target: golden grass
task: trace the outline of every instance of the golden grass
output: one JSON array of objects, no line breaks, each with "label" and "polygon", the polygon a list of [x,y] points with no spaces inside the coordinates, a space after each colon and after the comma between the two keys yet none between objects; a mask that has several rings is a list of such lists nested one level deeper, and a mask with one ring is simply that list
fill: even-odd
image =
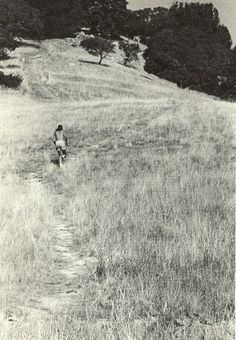
[{"label": "golden grass", "polygon": [[[49,234],[50,221],[52,217],[51,214],[50,202],[48,201],[48,197],[41,187],[35,183],[25,185],[17,176],[11,175],[1,180],[1,237],[0,241],[1,259],[0,281],[9,283],[14,282],[31,281],[42,276],[46,277],[50,258],[47,258],[50,251]],[[45,206],[45,200],[47,200],[47,206]]]},{"label": "golden grass", "polygon": [[[143,124],[139,125],[140,108],[130,108],[127,115],[132,117],[127,125],[117,132],[116,125],[122,109],[117,109],[112,119],[102,122],[102,111],[99,115],[101,121],[96,121],[96,128],[106,129],[92,137],[95,128],[92,124],[94,118],[88,119],[88,125],[81,130],[77,137],[79,142],[95,139],[99,146],[99,137],[106,140],[97,150],[72,161],[67,164],[65,174],[53,177],[56,186],[59,182],[63,184],[64,192],[72,198],[68,204],[67,213],[73,224],[78,226],[76,234],[78,245],[90,254],[96,255],[100,260],[95,281],[88,284],[85,304],[92,320],[103,319],[114,321],[130,321],[130,325],[137,320],[143,321],[155,317],[160,328],[154,326],[153,337],[162,335],[173,326],[176,319],[195,318],[214,324],[233,317],[234,237],[234,224],[232,146],[232,137],[229,123],[222,113],[216,113],[213,109],[207,111],[207,117],[201,113],[205,105],[197,104],[193,113],[186,112],[187,107],[184,103],[179,109],[185,111],[187,117],[172,115],[167,122],[150,129],[153,123],[148,115],[142,112]],[[110,146],[115,139],[122,140],[118,148],[113,150]],[[76,138],[74,129],[71,133],[74,142]],[[130,148],[125,147],[126,143],[131,144]],[[110,132],[111,136],[106,136],[106,132]],[[144,143],[140,148],[140,141]]]},{"label": "golden grass", "polygon": [[[0,323],[14,317],[19,314],[18,307],[22,307],[28,304],[37,294],[39,287],[45,284],[45,280],[50,276],[54,266],[52,255],[52,236],[51,227],[53,220],[53,205],[46,188],[29,175],[26,182],[25,171],[19,171],[19,163],[21,159],[25,159],[27,164],[26,154],[25,150],[30,142],[26,140],[32,132],[24,124],[26,111],[22,107],[22,98],[19,98],[20,104],[18,112],[14,110],[17,106],[17,96],[15,99],[16,106],[12,108],[12,103],[8,98],[3,96],[1,103],[2,123],[1,140],[5,142],[1,144],[0,149],[1,162],[0,163],[0,185],[1,189],[0,200],[1,223],[0,238],[0,283],[1,287],[0,302]],[[0,327],[3,333],[0,332],[0,339],[8,339],[4,323]],[[11,100],[15,95],[10,90]],[[24,117],[20,116],[22,111],[24,111]]]},{"label": "golden grass", "polygon": [[[76,227],[74,236],[80,250],[85,255],[99,258],[99,265],[95,274],[83,286],[84,296],[78,308],[66,311],[65,315],[49,315],[44,319],[28,323],[21,320],[5,331],[8,339],[199,339],[233,339],[233,331],[230,327],[234,311],[234,190],[232,114],[235,110],[235,105],[215,101],[204,96],[167,88],[157,83],[148,97],[150,88],[139,78],[139,95],[122,96],[119,92],[114,98],[107,89],[100,93],[101,97],[97,102],[45,103],[19,97],[18,113],[5,98],[2,134],[8,147],[2,149],[3,158],[1,164],[3,191],[1,198],[1,213],[5,227],[1,229],[0,254],[3,281],[22,281],[14,288],[21,296],[23,284],[27,284],[32,294],[35,284],[43,285],[44,279],[50,270],[52,251],[51,247],[52,237],[50,226],[60,204],[68,223]],[[56,157],[50,137],[57,123],[64,123],[69,139],[69,157],[63,169],[58,169],[50,160]],[[98,98],[91,86],[85,98]],[[44,182],[39,184],[34,180],[29,184],[32,173]],[[153,100],[158,86],[165,94]],[[87,65],[82,72],[83,77],[91,66]],[[130,84],[139,76],[135,72]],[[5,301],[4,309],[10,301]],[[122,84],[117,84],[121,91]]]}]

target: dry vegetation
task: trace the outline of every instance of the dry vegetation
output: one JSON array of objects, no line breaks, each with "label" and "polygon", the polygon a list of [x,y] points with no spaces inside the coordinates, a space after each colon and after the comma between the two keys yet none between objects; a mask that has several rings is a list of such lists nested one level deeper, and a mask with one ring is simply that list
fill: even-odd
[{"label": "dry vegetation", "polygon": [[[1,214],[2,226],[0,234],[1,304],[3,313],[0,334],[1,339],[170,339],[233,339],[234,299],[234,188],[232,115],[235,111],[235,104],[222,103],[202,95],[180,90],[164,81],[144,79],[144,71],[125,68],[112,59],[109,68],[83,63],[72,65],[55,78],[61,64],[55,62],[55,56],[67,58],[67,65],[74,63],[75,53],[72,49],[68,52],[57,42],[45,43],[52,51],[45,55],[45,45],[37,53],[48,57],[52,78],[42,82],[43,72],[36,78],[35,58],[31,59],[25,87],[35,97],[46,93],[49,102],[42,102],[42,97],[33,100],[25,96],[6,93],[1,102],[2,124],[1,134],[7,146],[1,146]],[[83,292],[81,302],[62,313],[50,313],[34,319],[31,307],[44,288],[46,277],[53,275],[54,267],[52,246],[53,242],[52,225],[58,210],[73,228],[76,245],[83,256],[95,256],[99,261],[96,271],[85,281],[76,283]],[[52,162],[56,155],[50,138],[55,125],[63,122],[69,137],[69,158],[61,170]],[[69,96],[59,96],[62,89]],[[12,312],[12,322],[5,316]],[[115,84],[113,97],[110,84]],[[88,72],[92,72],[94,80],[90,79]],[[73,73],[77,81],[70,81]],[[98,101],[85,102],[91,98]],[[66,99],[74,99],[71,104]],[[127,89],[124,94],[124,82]],[[80,98],[85,101],[76,102]]]}]

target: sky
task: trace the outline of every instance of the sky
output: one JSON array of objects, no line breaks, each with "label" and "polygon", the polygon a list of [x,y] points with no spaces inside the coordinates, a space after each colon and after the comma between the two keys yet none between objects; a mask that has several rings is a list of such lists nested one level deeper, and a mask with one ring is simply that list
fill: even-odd
[{"label": "sky", "polygon": [[[221,23],[228,27],[229,30],[233,41],[234,46],[236,43],[236,0],[192,0],[191,2],[195,2],[208,3],[210,2],[214,4],[214,5],[219,11],[219,12]],[[154,7],[159,7],[157,6],[165,7],[169,7],[173,4],[174,0],[128,0],[129,4],[128,7],[133,10],[141,8]],[[190,2],[190,1],[187,0],[183,0],[183,2]]]}]

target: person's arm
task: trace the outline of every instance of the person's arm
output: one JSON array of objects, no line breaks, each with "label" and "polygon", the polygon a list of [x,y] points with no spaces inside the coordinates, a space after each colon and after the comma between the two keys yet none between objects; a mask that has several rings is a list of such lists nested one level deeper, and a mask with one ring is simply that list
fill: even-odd
[{"label": "person's arm", "polygon": [[56,135],[54,131],[53,138],[53,142],[55,145],[56,141]]},{"label": "person's arm", "polygon": [[66,135],[64,131],[64,138],[66,145],[67,147],[68,145],[68,140]]}]

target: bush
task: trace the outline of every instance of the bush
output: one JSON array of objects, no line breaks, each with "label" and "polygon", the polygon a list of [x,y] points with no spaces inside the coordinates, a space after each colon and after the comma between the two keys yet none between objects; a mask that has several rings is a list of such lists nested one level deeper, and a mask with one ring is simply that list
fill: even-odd
[{"label": "bush", "polygon": [[2,72],[0,72],[0,85],[6,87],[10,88],[17,89],[19,88],[23,80],[21,77],[15,75],[9,74],[11,75],[6,75]]},{"label": "bush", "polygon": [[124,65],[128,65],[126,64],[129,63],[133,61],[137,61],[139,58],[139,54],[141,51],[138,43],[130,43],[126,41],[121,41],[119,44],[119,48],[124,51],[125,56],[124,61]]},{"label": "bush", "polygon": [[14,50],[17,46],[17,42],[15,41],[13,36],[6,30],[1,27],[0,28],[0,49],[5,49]]},{"label": "bush", "polygon": [[84,48],[86,51],[92,55],[100,57],[98,64],[101,64],[103,59],[107,57],[109,54],[114,52],[114,50],[115,46],[113,42],[109,40],[101,38],[102,37],[90,37],[81,41],[80,46]]},{"label": "bush", "polygon": [[3,48],[1,48],[0,51],[0,60],[9,60],[10,59],[10,55],[9,57],[7,50]]}]

